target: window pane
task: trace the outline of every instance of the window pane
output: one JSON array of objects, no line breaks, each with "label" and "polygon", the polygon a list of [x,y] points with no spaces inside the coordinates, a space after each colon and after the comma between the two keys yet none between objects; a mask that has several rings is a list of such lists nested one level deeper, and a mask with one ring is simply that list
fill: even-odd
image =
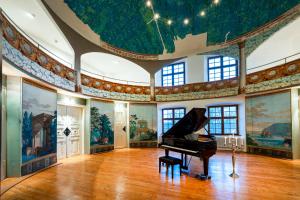
[{"label": "window pane", "polygon": [[174,118],[181,118],[185,115],[184,110],[185,109],[174,109]]},{"label": "window pane", "polygon": [[224,134],[237,134],[237,119],[235,118],[233,119],[224,119]]},{"label": "window pane", "polygon": [[163,124],[163,131],[164,133],[168,130],[176,123],[185,115],[185,109],[183,108],[171,108],[169,109],[164,109],[162,110]]},{"label": "window pane", "polygon": [[163,86],[172,86],[172,75],[166,75],[168,76],[163,76]]},{"label": "window pane", "polygon": [[218,56],[220,57],[216,57],[208,58],[209,76],[209,81],[217,81],[219,80],[232,78],[236,77],[237,73],[237,62],[235,59],[235,58],[228,57],[224,56],[226,57]]},{"label": "window pane", "polygon": [[222,107],[213,107],[209,108],[209,115],[211,118],[214,117],[222,117],[221,108]]},{"label": "window pane", "polygon": [[236,117],[237,115],[237,111],[236,106],[227,106],[223,108],[224,110],[224,117]]},{"label": "window pane", "polygon": [[208,108],[209,118],[210,116],[209,126],[209,130],[210,134],[237,134],[238,132],[238,107],[234,105],[225,105],[227,106],[210,107]]},{"label": "window pane", "polygon": [[177,63],[167,66],[163,67],[162,72],[162,82],[163,86],[170,86],[183,85],[184,83],[184,78],[185,74],[184,70],[185,64],[183,63]]},{"label": "window pane", "polygon": [[163,131],[165,132],[169,130],[173,125],[173,120],[163,120],[163,124],[164,130]]},{"label": "window pane", "polygon": [[163,118],[166,119],[172,119],[173,117],[173,110],[171,109],[167,109],[169,110],[163,110]]}]

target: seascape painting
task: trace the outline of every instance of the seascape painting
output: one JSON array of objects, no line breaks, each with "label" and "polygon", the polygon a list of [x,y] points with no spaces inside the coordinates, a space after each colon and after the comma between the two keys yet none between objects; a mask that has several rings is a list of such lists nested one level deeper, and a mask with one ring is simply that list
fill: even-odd
[{"label": "seascape painting", "polygon": [[267,95],[252,97],[246,99],[246,121],[247,141],[247,145],[254,146],[291,151],[292,147],[291,119],[291,102],[290,91],[284,92]]},{"label": "seascape painting", "polygon": [[57,141],[56,137],[57,135],[57,94],[54,92],[40,88],[24,82],[22,92],[22,112],[23,116],[22,125],[22,164],[50,154],[56,153],[56,149]]},{"label": "seascape painting", "polygon": [[157,109],[155,104],[130,104],[129,111],[129,124],[130,141],[157,141],[157,126],[156,128],[157,120]]},{"label": "seascape painting", "polygon": [[92,101],[91,104],[91,114],[90,118],[91,122],[91,131],[90,142],[91,148],[103,145],[114,145],[114,133],[113,129],[114,125],[114,103],[112,102],[108,102]]}]

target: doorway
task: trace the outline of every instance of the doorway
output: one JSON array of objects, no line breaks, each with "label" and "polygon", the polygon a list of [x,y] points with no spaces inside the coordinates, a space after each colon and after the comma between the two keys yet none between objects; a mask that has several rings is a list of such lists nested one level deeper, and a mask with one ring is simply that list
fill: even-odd
[{"label": "doorway", "polygon": [[57,125],[57,157],[58,159],[62,159],[77,155],[80,155],[82,152],[83,135],[82,122],[82,115],[83,111],[82,108],[78,107],[69,106],[63,105],[58,105],[57,108],[58,113],[57,114],[58,118]]},{"label": "doorway", "polygon": [[127,135],[128,129],[128,124],[127,120],[128,112],[128,105],[127,103],[119,102],[115,102],[115,112],[114,131],[114,148],[119,148],[117,149],[129,147],[128,146],[128,133]]}]

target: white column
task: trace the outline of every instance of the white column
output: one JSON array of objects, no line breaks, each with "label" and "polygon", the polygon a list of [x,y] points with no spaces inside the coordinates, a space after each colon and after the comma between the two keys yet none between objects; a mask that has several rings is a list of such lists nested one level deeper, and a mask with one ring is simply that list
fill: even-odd
[{"label": "white column", "polygon": [[298,88],[294,88],[292,89],[291,90],[291,103],[292,121],[292,147],[293,159],[300,159],[300,129],[299,125],[300,121],[299,117],[299,99]]},{"label": "white column", "polygon": [[77,92],[81,92],[81,54],[75,53],[74,65],[75,75],[75,91]]},{"label": "white column", "polygon": [[245,41],[242,42],[238,44],[239,48],[239,75],[240,89],[240,93],[244,93],[245,92],[246,82],[246,63],[245,46]]},{"label": "white column", "polygon": [[151,101],[155,101],[155,74],[150,74],[150,91]]}]

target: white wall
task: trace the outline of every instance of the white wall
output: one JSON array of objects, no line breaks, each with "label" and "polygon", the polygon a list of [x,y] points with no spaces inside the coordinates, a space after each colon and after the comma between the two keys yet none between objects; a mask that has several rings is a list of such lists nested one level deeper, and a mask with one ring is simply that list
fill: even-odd
[{"label": "white wall", "polygon": [[[241,136],[241,137],[245,139],[245,131],[246,133],[245,126],[245,96],[243,95],[239,95],[239,96],[223,98],[210,99],[202,100],[184,101],[178,102],[158,103],[157,106],[157,112],[158,118],[157,116],[158,124],[158,133],[159,139],[162,134],[162,109],[166,108],[185,107],[186,109],[186,113],[189,112],[192,108],[197,107],[202,107],[207,108],[208,106],[217,105],[235,104],[239,105],[239,132]],[[221,137],[223,136],[219,136],[217,137]]]},{"label": "white wall", "polygon": [[[263,43],[247,57],[247,69],[266,64],[297,53],[300,53],[300,16],[297,19],[284,27],[273,35]],[[251,73],[257,71],[275,66],[284,63],[282,60],[281,62],[277,62],[273,64],[266,66],[253,70],[248,70],[248,73]],[[300,55],[290,58],[288,61],[294,60],[300,57]]]},{"label": "white wall", "polygon": [[[179,61],[176,62],[185,62],[185,70],[186,84],[192,83],[205,82],[207,81],[207,57],[209,56],[197,55],[193,55]],[[159,70],[155,75],[155,84],[156,86],[160,86],[162,85],[161,82],[162,82],[161,77],[161,70]]]}]

